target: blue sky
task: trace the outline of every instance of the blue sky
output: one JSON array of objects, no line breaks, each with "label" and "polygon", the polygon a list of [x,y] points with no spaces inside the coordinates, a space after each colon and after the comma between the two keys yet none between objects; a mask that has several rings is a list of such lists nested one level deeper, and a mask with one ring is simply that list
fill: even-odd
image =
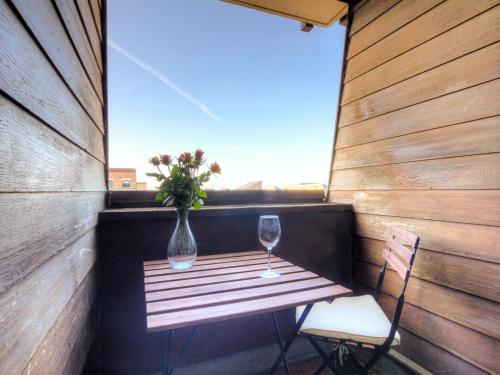
[{"label": "blue sky", "polygon": [[341,67],[344,28],[337,24],[327,29],[315,28],[309,33],[300,32],[299,22],[215,0],[110,0],[108,13],[109,125],[110,167],[137,167],[139,180],[145,180],[143,173],[149,169],[146,158],[157,153],[177,154],[200,147],[205,150],[209,161],[219,161],[224,173],[210,184],[215,188],[226,187],[233,188],[252,180],[264,180],[264,185],[281,185],[305,182],[327,183]]}]

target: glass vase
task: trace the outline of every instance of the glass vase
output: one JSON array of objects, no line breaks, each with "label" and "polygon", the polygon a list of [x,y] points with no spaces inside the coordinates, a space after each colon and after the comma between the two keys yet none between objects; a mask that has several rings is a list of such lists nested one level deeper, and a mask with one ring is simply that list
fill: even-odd
[{"label": "glass vase", "polygon": [[197,245],[190,228],[188,218],[189,210],[184,208],[177,208],[177,223],[174,232],[171,237],[168,245],[167,254],[171,268],[179,270],[183,270],[192,267],[197,257]]}]

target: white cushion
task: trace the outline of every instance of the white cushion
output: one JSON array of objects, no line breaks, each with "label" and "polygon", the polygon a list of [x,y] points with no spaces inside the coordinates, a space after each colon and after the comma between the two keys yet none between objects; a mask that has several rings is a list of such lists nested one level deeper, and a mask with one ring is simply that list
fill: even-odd
[{"label": "white cushion", "polygon": [[[318,336],[349,340],[376,345],[382,345],[388,336],[391,328],[391,323],[383,311],[375,300],[371,295],[363,295],[365,296],[345,297],[335,299],[332,303],[324,302],[314,304],[314,305],[301,328],[301,332]],[[301,306],[296,309],[296,319],[298,320],[306,306]],[[400,339],[400,335],[396,332],[395,337],[391,345],[399,345]]]}]

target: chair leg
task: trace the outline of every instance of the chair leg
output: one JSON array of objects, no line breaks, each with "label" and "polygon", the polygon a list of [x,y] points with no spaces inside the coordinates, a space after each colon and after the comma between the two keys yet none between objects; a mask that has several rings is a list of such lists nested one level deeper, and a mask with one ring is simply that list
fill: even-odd
[{"label": "chair leg", "polygon": [[361,374],[363,375],[367,375],[369,370],[370,370],[385,352],[387,352],[380,348],[378,349],[377,349],[373,355],[363,367],[361,371]]},{"label": "chair leg", "polygon": [[[326,361],[324,361],[322,365],[319,366],[313,374],[314,375],[318,375],[328,366],[328,362]],[[329,361],[331,361],[334,357],[335,353],[333,350],[328,357]],[[336,368],[336,366],[333,367]]]},{"label": "chair leg", "polygon": [[[324,361],[325,366],[321,369],[320,372],[327,366],[333,374],[335,374],[337,370],[336,369],[334,365],[333,367],[330,360],[331,358],[330,357],[326,355],[326,354],[316,341],[310,336],[308,336],[308,340],[319,354]],[[316,371],[320,369],[318,368]]]}]

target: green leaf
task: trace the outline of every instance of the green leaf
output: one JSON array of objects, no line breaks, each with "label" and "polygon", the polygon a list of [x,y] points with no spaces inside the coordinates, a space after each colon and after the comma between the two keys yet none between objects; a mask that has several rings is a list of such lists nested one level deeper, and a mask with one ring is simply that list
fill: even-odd
[{"label": "green leaf", "polygon": [[198,198],[197,201],[196,199],[193,203],[193,207],[196,209],[194,210],[200,210],[202,206],[202,204]]},{"label": "green leaf", "polygon": [[198,193],[198,195],[201,199],[202,198],[206,199],[207,197],[207,192],[205,190],[201,189],[200,190]]}]

